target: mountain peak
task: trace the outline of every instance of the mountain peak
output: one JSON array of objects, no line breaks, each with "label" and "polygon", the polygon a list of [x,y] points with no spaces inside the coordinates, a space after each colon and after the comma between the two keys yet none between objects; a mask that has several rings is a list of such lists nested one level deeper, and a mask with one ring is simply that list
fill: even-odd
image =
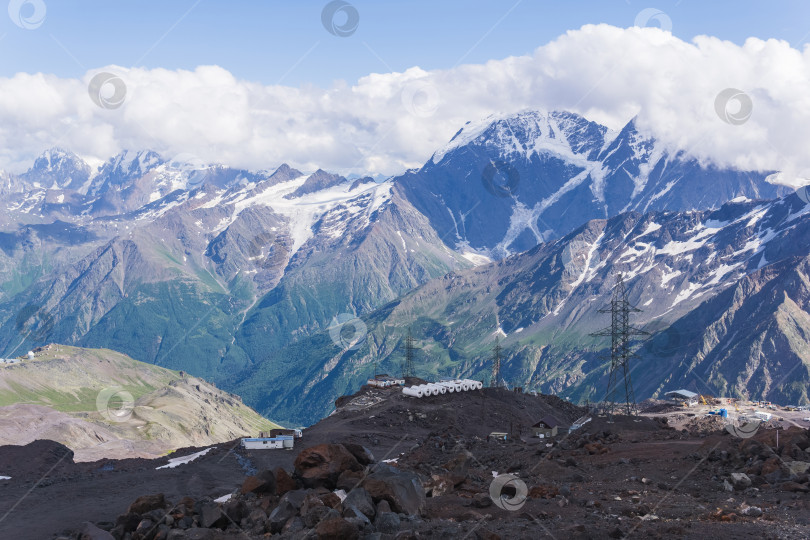
[{"label": "mountain peak", "polygon": [[165,163],[159,154],[152,150],[144,150],[136,151],[125,149],[100,166],[89,192],[94,195],[107,191],[111,185],[123,185],[141,177],[153,169]]},{"label": "mountain peak", "polygon": [[319,169],[308,177],[304,183],[293,192],[284,198],[294,198],[325,189],[347,182],[345,177],[325,171],[323,169]]},{"label": "mountain peak", "polygon": [[496,114],[477,121],[468,121],[445,146],[435,152],[428,163],[439,164],[448,153],[465,146],[477,146],[496,153],[499,158],[515,154],[529,155],[536,152],[545,151],[567,154],[576,154],[585,153],[589,156],[601,149],[608,128],[586,119],[578,114],[566,111],[556,111],[527,110],[512,114]]},{"label": "mountain peak", "polygon": [[35,160],[31,168],[20,176],[25,181],[37,187],[42,187],[48,189],[79,189],[89,178],[91,171],[90,166],[81,158],[72,152],[58,147],[54,147],[46,150]]},{"label": "mountain peak", "polygon": [[523,111],[512,115],[495,115],[467,124],[418,171],[405,173],[396,179],[416,208],[427,216],[436,229],[442,231],[444,241],[453,246],[465,246],[496,259],[525,250],[569,232],[587,220],[607,217],[632,210],[682,210],[714,208],[735,197],[772,198],[779,190],[765,180],[765,174],[754,171],[721,170],[702,165],[681,152],[670,153],[649,134],[638,130],[635,118],[617,132],[572,112],[562,111]]},{"label": "mountain peak", "polygon": [[287,164],[283,163],[268,177],[276,183],[288,181],[299,177],[304,174],[300,171],[291,167]]},{"label": "mountain peak", "polygon": [[128,172],[129,174],[138,173],[142,174],[164,162],[159,153],[152,150],[142,150],[136,151],[125,149],[118,154],[109,159],[107,163],[100,168],[103,169],[110,166],[114,169]]}]

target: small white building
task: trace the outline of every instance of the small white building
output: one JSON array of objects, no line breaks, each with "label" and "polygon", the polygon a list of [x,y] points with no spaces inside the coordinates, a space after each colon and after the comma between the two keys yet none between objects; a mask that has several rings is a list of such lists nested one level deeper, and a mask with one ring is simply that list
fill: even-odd
[{"label": "small white building", "polygon": [[398,379],[384,374],[382,374],[374,377],[375,378],[368,379],[367,383],[368,385],[380,388],[388,388],[394,386],[404,386],[406,380],[402,379]]},{"label": "small white building", "polygon": [[278,436],[276,437],[244,438],[241,441],[241,445],[246,449],[252,450],[259,449],[279,449],[283,448],[292,449],[294,445],[294,436]]}]

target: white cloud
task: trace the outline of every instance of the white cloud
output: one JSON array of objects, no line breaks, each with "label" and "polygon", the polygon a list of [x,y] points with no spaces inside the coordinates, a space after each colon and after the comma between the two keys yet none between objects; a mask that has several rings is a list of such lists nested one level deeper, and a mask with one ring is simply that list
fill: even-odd
[{"label": "white cloud", "polygon": [[[153,148],[168,157],[184,151],[214,161],[255,169],[270,168],[284,162],[306,169],[318,167],[344,172],[396,173],[424,162],[468,120],[530,108],[572,110],[617,129],[638,113],[638,124],[672,147],[685,149],[704,160],[749,169],[778,169],[810,178],[810,153],[805,152],[810,136],[810,47],[799,52],[784,41],[749,39],[741,46],[704,35],[688,43],[656,28],[618,28],[606,25],[587,25],[540,47],[531,55],[430,72],[414,67],[403,73],[371,74],[351,85],[340,82],[330,88],[270,86],[239,80],[219,66],[202,66],[193,71],[129,69],[113,66],[88,72],[82,81],[40,74],[20,74],[0,80],[0,167],[20,171],[45,148],[60,145],[92,159],[104,159],[124,148]],[[119,109],[100,109],[88,96],[88,82],[99,70],[118,74],[127,85],[127,100]],[[716,114],[714,100],[719,92],[732,86],[750,95],[754,107],[750,119],[742,125],[725,124]]]}]

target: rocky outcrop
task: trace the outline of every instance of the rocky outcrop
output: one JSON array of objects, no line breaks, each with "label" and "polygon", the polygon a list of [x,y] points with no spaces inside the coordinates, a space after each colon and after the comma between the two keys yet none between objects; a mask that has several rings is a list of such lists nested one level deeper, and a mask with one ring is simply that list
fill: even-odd
[{"label": "rocky outcrop", "polygon": [[284,197],[288,199],[293,199],[311,193],[332,187],[340,184],[346,182],[345,178],[339,175],[329,173],[321,169],[319,169],[307,178],[303,184],[291,193]]},{"label": "rocky outcrop", "polygon": [[360,471],[362,467],[355,457],[345,446],[338,444],[323,444],[303,450],[295,460],[295,475],[305,487],[310,488],[324,487],[328,489],[334,489],[341,474],[345,471]]},{"label": "rocky outcrop", "polygon": [[[382,464],[360,465],[352,453],[343,444],[326,444],[308,448],[300,452],[295,461],[295,474],[291,477],[281,469],[262,471],[245,479],[241,487],[224,502],[186,497],[173,504],[160,494],[142,496],[132,503],[125,514],[120,515],[108,533],[89,523],[84,529],[100,536],[87,536],[92,539],[139,540],[169,539],[178,540],[217,539],[219,534],[239,532],[243,538],[264,538],[269,535],[314,534],[318,539],[351,540],[377,533],[392,534],[398,531],[403,521],[417,518],[425,509],[425,492],[416,474]],[[341,490],[332,491],[339,476],[347,471],[362,474],[367,487],[358,486],[348,492]],[[369,451],[358,445],[349,445],[364,458],[373,459]],[[275,492],[277,487],[284,490],[283,494]]]},{"label": "rocky outcrop", "polygon": [[386,500],[395,512],[416,515],[421,514],[425,507],[426,498],[424,489],[418,477],[412,473],[402,471],[396,468],[384,464],[380,464],[374,468],[361,484],[375,501]]}]

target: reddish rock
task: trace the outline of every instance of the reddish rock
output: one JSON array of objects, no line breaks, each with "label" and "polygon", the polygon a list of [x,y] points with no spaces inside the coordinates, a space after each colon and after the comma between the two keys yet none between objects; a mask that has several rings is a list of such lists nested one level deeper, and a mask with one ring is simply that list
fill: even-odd
[{"label": "reddish rock", "polygon": [[359,531],[356,526],[341,518],[331,518],[323,521],[318,524],[315,530],[319,540],[355,540],[359,538]]},{"label": "reddish rock", "polygon": [[262,494],[268,493],[271,494],[276,492],[276,475],[271,471],[263,471],[255,476],[248,476],[241,486],[241,494],[251,493]]},{"label": "reddish rock", "polygon": [[529,498],[534,499],[552,499],[558,495],[559,491],[557,487],[550,485],[538,485],[540,486],[535,486],[530,489],[528,494]]},{"label": "reddish rock", "polygon": [[781,466],[781,460],[775,456],[768,459],[762,466],[761,470],[760,475],[764,476],[773,472],[780,470]]},{"label": "reddish rock", "polygon": [[258,489],[265,483],[255,476],[248,476],[243,483],[240,489],[240,493],[244,494],[253,492]]},{"label": "reddish rock", "polygon": [[332,508],[338,508],[341,504],[341,500],[339,496],[334,493],[330,492],[331,493],[325,494],[320,496],[320,500],[322,501],[325,506]]},{"label": "reddish rock", "polygon": [[164,494],[160,493],[161,494],[145,495],[140,497],[131,504],[127,512],[141,515],[156,509],[161,509],[165,507],[165,499]]},{"label": "reddish rock", "polygon": [[363,468],[354,456],[341,444],[321,444],[304,450],[298,455],[294,463],[295,476],[301,479],[303,485],[308,488],[326,487],[328,489],[334,489],[341,474],[345,471],[359,471]]},{"label": "reddish rock", "polygon": [[605,447],[599,443],[589,443],[584,445],[584,449],[591,455],[598,454],[603,454],[608,452],[608,448]]},{"label": "reddish rock", "polygon": [[294,480],[285,469],[279,467],[274,470],[276,486],[276,493],[280,496],[290,491],[298,489],[298,486]]},{"label": "reddish rock", "polygon": [[779,485],[779,490],[787,492],[801,492],[805,493],[810,492],[810,487],[792,481],[788,481],[783,483]]}]

